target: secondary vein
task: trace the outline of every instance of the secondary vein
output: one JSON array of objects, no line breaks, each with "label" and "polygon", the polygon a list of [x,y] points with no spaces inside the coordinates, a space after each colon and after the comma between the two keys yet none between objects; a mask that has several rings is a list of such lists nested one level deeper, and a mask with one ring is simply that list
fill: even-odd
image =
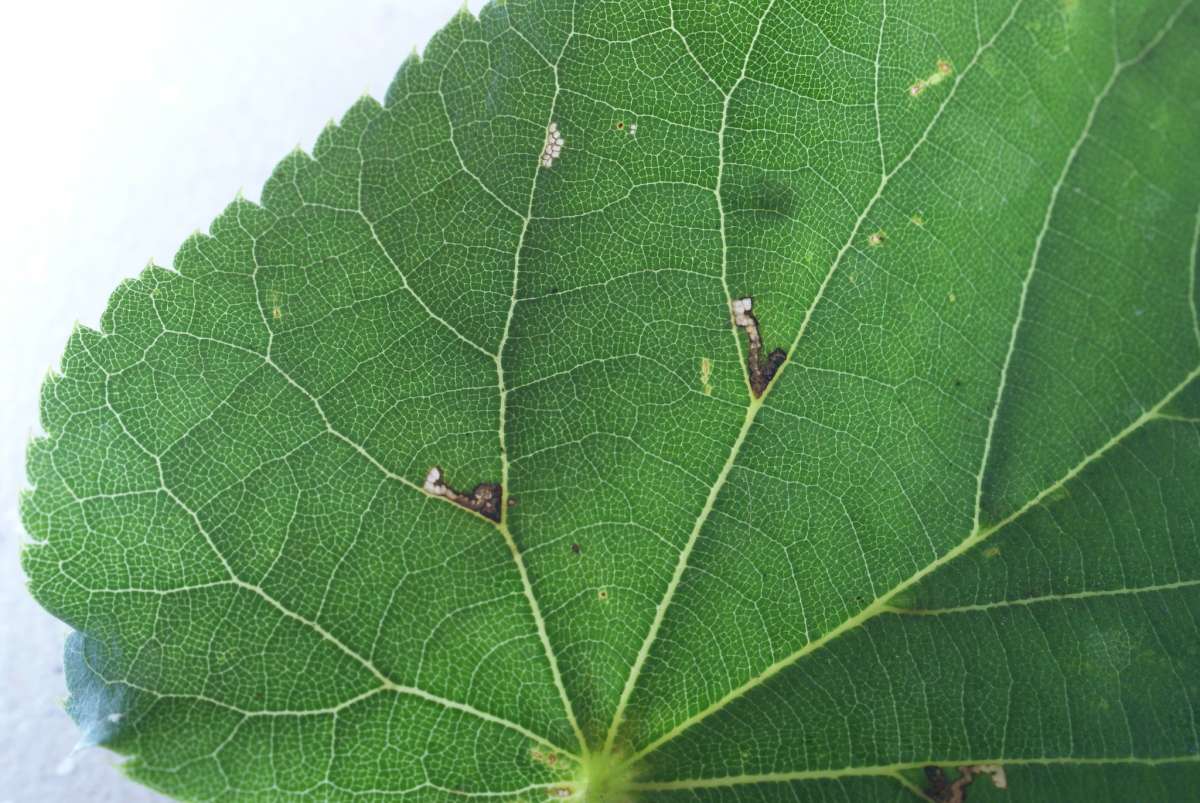
[{"label": "secondary vein", "polygon": [[[652,782],[634,782],[630,788],[635,791],[662,791],[712,789],[746,785],[817,780],[839,780],[858,777],[888,777],[894,779],[899,771],[918,770],[932,762],[926,761],[807,771],[751,773],[731,776]],[[1095,758],[1079,757],[957,759],[940,763],[952,764],[957,766],[994,764],[1004,766],[1087,766],[1128,765],[1159,766],[1200,762],[1200,757],[1193,755],[1165,757],[1145,757]]]},{"label": "secondary vein", "polygon": [[1159,42],[1188,3],[1183,3],[1145,48],[1134,57],[1125,61],[1117,60],[1107,81],[1094,99],[1080,134],[1070,149],[1058,177],[1053,186],[1041,227],[1036,237],[1028,268],[1022,282],[1016,316],[1011,329],[1007,350],[1001,367],[999,380],[977,473],[977,485],[974,512],[974,525],[977,530],[981,525],[986,470],[994,440],[995,431],[1008,382],[1008,375],[1025,312],[1029,289],[1035,274],[1044,241],[1050,226],[1060,193],[1083,145],[1089,137],[1099,109],[1124,71],[1140,62]]}]

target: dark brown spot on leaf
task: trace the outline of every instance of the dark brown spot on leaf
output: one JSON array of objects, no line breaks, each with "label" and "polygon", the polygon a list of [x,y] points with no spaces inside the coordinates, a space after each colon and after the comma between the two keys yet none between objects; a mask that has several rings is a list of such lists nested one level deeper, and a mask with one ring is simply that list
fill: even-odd
[{"label": "dark brown spot on leaf", "polygon": [[781,348],[777,348],[768,355],[766,370],[766,380],[768,384],[778,370],[787,359],[787,352]]},{"label": "dark brown spot on leaf", "polygon": [[949,787],[949,783],[944,772],[940,767],[931,765],[923,768],[927,784],[924,790],[925,794],[931,799],[937,801],[942,801],[946,792]]},{"label": "dark brown spot on leaf", "polygon": [[571,548],[572,552],[577,555],[581,554],[581,548],[580,544],[576,543],[572,543]]},{"label": "dark brown spot on leaf", "polygon": [[500,520],[500,508],[502,496],[502,491],[500,485],[495,483],[481,483],[473,489],[468,507],[497,522]]}]

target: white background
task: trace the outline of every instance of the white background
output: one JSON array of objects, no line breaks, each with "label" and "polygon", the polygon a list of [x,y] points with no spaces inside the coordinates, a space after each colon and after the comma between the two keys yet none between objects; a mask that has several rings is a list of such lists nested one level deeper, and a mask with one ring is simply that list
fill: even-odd
[{"label": "white background", "polygon": [[[325,123],[348,108],[365,91],[381,99],[396,68],[462,5],[461,0],[225,0],[153,2],[80,2],[4,3],[0,12],[0,785],[0,803],[38,803],[160,800],[121,777],[114,756],[100,749],[73,751],[78,733],[60,706],[65,693],[60,657],[65,628],[28,598],[17,555],[23,536],[16,510],[17,493],[24,485],[23,455],[26,440],[37,431],[37,391],[43,375],[56,364],[74,321],[96,326],[109,293],[121,279],[135,275],[150,259],[169,266],[176,247],[195,229],[204,229],[240,189],[254,201],[276,162],[298,144],[309,150]],[[477,12],[483,0],[466,4]]]}]

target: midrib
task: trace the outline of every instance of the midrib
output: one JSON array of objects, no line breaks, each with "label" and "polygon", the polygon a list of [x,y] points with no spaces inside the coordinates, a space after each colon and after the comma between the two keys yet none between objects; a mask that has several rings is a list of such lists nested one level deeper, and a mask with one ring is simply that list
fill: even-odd
[{"label": "midrib", "polygon": [[[766,395],[756,397],[751,386],[746,353],[742,348],[738,327],[730,325],[743,370],[743,375],[749,400],[742,425],[694,523],[663,596],[656,608],[654,617],[623,686],[603,747],[605,753],[612,750],[628,704],[670,604],[689,563],[691,553],[725,483]],[[728,255],[727,222],[724,199],[722,194],[725,164],[725,141],[730,105],[736,91],[746,76],[750,59],[763,27],[775,4],[775,0],[770,0],[758,21],[744,58],[739,76],[724,94],[721,119],[718,131],[718,153],[717,176],[713,190],[718,214],[721,271],[720,276],[727,306],[727,315],[732,315],[733,296],[728,283]],[[679,33],[689,54],[703,70],[683,35]]]},{"label": "midrib", "polygon": [[[1091,454],[1004,519],[983,528],[978,510],[981,498],[976,499],[975,526],[965,539],[905,580],[880,595],[857,614],[773,665],[629,756],[624,763],[632,765],[695,724],[718,711],[805,656],[891,608],[885,602],[974,547],[1025,514],[1082,472],[1085,468],[1158,414],[1200,374],[1198,366],[1154,405]],[[805,314],[786,360],[761,398],[753,399],[747,408],[746,419],[687,542],[650,631],[627,682],[605,746],[611,750],[638,675],[685,570],[696,541],[734,464],[764,400],[791,362],[815,312],[842,261],[891,179],[907,164],[922,145],[965,78],[985,51],[991,48],[1013,20],[1022,4],[1019,0],[991,38],[983,44],[957,78],[917,142],[891,171],[883,173],[877,190],[859,216],[847,240],[835,258]],[[996,420],[1019,327],[1027,291],[1036,266],[1042,240],[1052,214],[1059,191],[1084,141],[1089,135],[1099,107],[1127,68],[1137,65],[1158,46],[1193,0],[1184,0],[1140,52],[1128,60],[1115,62],[1113,70],[1092,104],[1081,131],[1070,151],[1052,192],[1020,294],[1018,311],[1001,371],[994,409],[989,421],[978,482],[981,490]]]},{"label": "midrib", "polygon": [[[880,183],[856,220],[846,241],[838,252],[805,313],[795,337],[788,350],[788,360],[781,365],[772,382],[757,399],[751,391],[742,426],[692,528],[650,627],[623,687],[604,745],[606,751],[613,749],[629,701],[674,595],[687,568],[690,556],[740,453],[741,448],[768,396],[794,357],[796,350],[843,259],[857,238],[863,224],[882,196],[891,179],[904,167],[923,144],[957,91],[962,79],[972,70],[983,53],[990,49],[1015,17],[1023,1],[1017,0],[1008,16],[988,41],[982,45],[955,81],[922,133],[908,153],[888,172],[882,162]],[[742,73],[725,96],[719,138],[721,161],[716,189],[722,244],[722,281],[728,301],[732,302],[727,280],[727,254],[724,207],[720,191],[720,178],[723,173],[724,134],[731,100],[736,89],[745,76],[750,57],[763,25],[774,4],[772,0],[761,17],[743,63]],[[877,133],[880,138],[881,160],[883,156],[882,136],[876,108]],[[883,43],[883,26],[886,21],[886,3],[879,38],[880,51]],[[881,52],[876,53],[876,82]],[[648,751],[641,751],[628,760],[632,762]],[[748,373],[744,367],[748,392],[749,384]]]},{"label": "midrib", "polygon": [[[532,220],[539,181],[543,169],[539,155],[531,182],[526,211],[521,218],[521,226],[513,257],[513,277],[509,308],[494,358],[497,376],[498,404],[498,440],[501,468],[501,481],[500,520],[496,525],[513,559],[552,677],[567,719],[579,745],[580,754],[586,758],[589,744],[580,726],[564,682],[557,658],[550,641],[545,621],[535,594],[522,553],[508,524],[508,502],[511,493],[510,474],[510,463],[507,446],[507,400],[509,389],[506,385],[504,357],[518,300],[521,260],[528,231]],[[546,62],[554,77],[554,88],[545,125],[546,131],[555,120],[558,101],[562,91],[558,65],[574,33],[575,21],[572,15],[571,31],[566,38],[555,63]]]}]

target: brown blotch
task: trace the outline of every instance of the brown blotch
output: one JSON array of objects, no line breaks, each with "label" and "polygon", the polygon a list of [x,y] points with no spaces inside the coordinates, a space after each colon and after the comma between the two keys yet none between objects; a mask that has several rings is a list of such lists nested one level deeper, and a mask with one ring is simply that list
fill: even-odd
[{"label": "brown blotch", "polygon": [[977,775],[990,775],[994,787],[998,789],[1007,789],[1007,780],[1004,768],[997,764],[982,764],[958,767],[959,777],[951,784],[940,766],[924,766],[924,771],[928,785],[923,791],[932,800],[938,803],[966,803],[968,790]]},{"label": "brown blotch", "polygon": [[616,127],[618,130],[622,130],[626,127],[624,121],[620,121],[616,123]]},{"label": "brown blotch", "polygon": [[460,506],[480,514],[497,523],[501,520],[500,512],[503,494],[500,484],[494,483],[479,483],[468,495],[456,490],[444,483],[442,468],[435,466],[428,471],[423,487],[425,491],[432,495],[443,497]]},{"label": "brown blotch", "polygon": [[581,548],[580,544],[576,543],[572,543],[571,548],[572,552],[576,555],[581,554]]},{"label": "brown blotch", "polygon": [[747,367],[751,389],[755,397],[761,397],[779,369],[787,359],[787,352],[781,348],[774,349],[764,359],[763,352],[763,343],[758,322],[752,311],[752,298],[746,297],[732,301],[732,311],[734,324],[746,331],[749,345],[747,359]]},{"label": "brown blotch", "polygon": [[941,767],[931,765],[923,768],[927,784],[924,790],[925,794],[931,799],[937,801],[945,800],[945,795],[949,787],[949,783],[944,771]]}]

